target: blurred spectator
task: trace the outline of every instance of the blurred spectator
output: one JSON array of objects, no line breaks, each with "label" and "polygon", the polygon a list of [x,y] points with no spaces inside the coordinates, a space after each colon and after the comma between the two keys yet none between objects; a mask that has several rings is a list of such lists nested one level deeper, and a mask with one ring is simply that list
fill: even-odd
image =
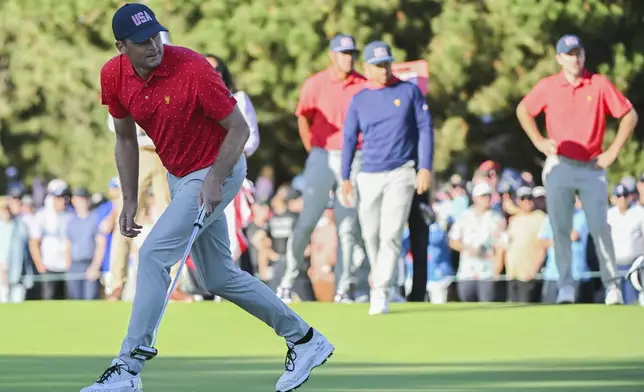
[{"label": "blurred spectator", "polygon": [[36,268],[42,279],[42,295],[44,300],[64,299],[66,295],[65,274],[67,270],[66,253],[66,235],[67,225],[70,213],[67,209],[67,200],[68,188],[65,182],[57,179],[51,181],[48,187],[48,195],[45,201],[45,206],[37,211],[33,224],[30,228],[30,250]]},{"label": "blurred spectator", "polygon": [[255,182],[255,193],[257,202],[261,202],[268,201],[273,196],[274,188],[274,170],[272,166],[268,165],[264,165],[261,170]]},{"label": "blurred spectator", "polygon": [[15,215],[11,211],[7,205],[3,204],[0,208],[0,303],[9,302],[18,303],[25,300],[26,292],[33,284],[31,267],[27,250],[28,234],[27,229],[23,222]]},{"label": "blurred spectator", "polygon": [[252,205],[252,220],[247,229],[247,235],[250,243],[249,252],[251,260],[260,279],[275,291],[279,283],[274,281],[282,278],[275,278],[269,257],[271,246],[271,241],[267,234],[268,226],[268,221],[270,214],[270,208],[267,203],[256,203]]},{"label": "blurred spectator", "polygon": [[12,191],[25,192],[25,187],[21,180],[19,179],[18,172],[17,168],[11,166],[6,168],[5,172],[7,181],[7,193],[11,193]]},{"label": "blurred spectator", "polygon": [[546,212],[546,202],[545,198],[546,192],[544,187],[542,186],[538,186],[533,188],[532,193],[533,200],[535,205],[535,209],[545,212]]},{"label": "blurred spectator", "polygon": [[[587,260],[587,244],[589,237],[589,231],[586,216],[581,203],[581,201],[577,195],[575,205],[575,210],[573,216],[573,229],[570,235],[572,261],[571,266],[573,279],[575,283],[575,302],[592,302],[592,289],[590,286],[590,279],[586,276],[590,271]],[[542,250],[536,254],[536,258],[535,262],[538,266],[543,264],[544,256],[547,256],[546,263],[543,274],[542,302],[548,304],[562,303],[562,299],[558,296],[559,291],[558,286],[559,275],[557,261],[555,257],[552,227],[549,219],[546,215],[538,236],[541,242]]]},{"label": "blurred spectator", "polygon": [[[617,198],[616,205],[609,209],[607,215],[608,223],[611,228],[611,233],[615,248],[615,253],[618,271],[623,274],[627,273],[635,260],[644,254],[644,207],[634,203],[634,194],[625,186],[619,183],[613,191],[613,195]],[[632,285],[630,281],[622,277],[621,280],[621,289],[623,293],[624,303],[628,305],[638,303],[638,292]]]},{"label": "blurred spectator", "polygon": [[108,183],[106,197],[104,201],[96,207],[95,211],[97,215],[98,224],[99,228],[99,232],[103,233],[105,244],[100,271],[102,284],[104,288],[111,287],[109,284],[110,252],[114,228],[117,222],[120,211],[116,211],[114,203],[120,196],[119,177],[113,177]]},{"label": "blurred spectator", "polygon": [[250,135],[244,147],[243,151],[246,157],[250,157],[256,151],[259,146],[260,140],[256,112],[252,103],[248,95],[242,90],[238,90],[231,72],[229,68],[222,58],[213,54],[204,54],[207,60],[221,77],[228,90],[232,93],[237,103],[237,105],[247,123],[250,130]]},{"label": "blurred spectator", "polygon": [[518,207],[519,211],[510,218],[506,233],[503,253],[505,265],[506,276],[509,281],[507,298],[508,302],[517,302],[526,303],[537,302],[540,296],[538,290],[538,282],[535,278],[541,263],[535,265],[534,255],[538,253],[540,245],[538,235],[546,215],[541,210],[535,210],[535,205],[533,200],[532,189],[527,187],[522,187],[517,190]]},{"label": "blurred spectator", "polygon": [[22,211],[22,198],[24,194],[23,190],[19,188],[14,188],[10,190],[9,194],[8,207],[10,211],[13,216],[17,216],[21,215]]},{"label": "blurred spectator", "polygon": [[33,198],[34,208],[40,208],[44,205],[44,201],[47,194],[45,183],[46,182],[44,178],[40,173],[33,178],[31,187],[32,191],[31,193]]},{"label": "blurred spectator", "polygon": [[268,250],[268,256],[275,279],[281,280],[286,268],[287,241],[292,234],[294,226],[298,216],[298,213],[291,211],[288,205],[289,201],[300,197],[299,192],[292,190],[289,186],[281,185],[278,189],[275,195],[271,201],[272,216],[268,219],[266,233],[270,241],[270,247]]},{"label": "blurred spectator", "polygon": [[67,246],[67,254],[66,261],[71,278],[67,283],[68,298],[74,300],[94,300],[99,298],[99,284],[100,270],[105,250],[105,237],[99,230],[99,223],[97,211],[89,211],[91,194],[84,188],[78,188],[73,192],[72,203],[75,211],[69,219],[66,232]]},{"label": "blurred spectator", "polygon": [[451,214],[451,218],[455,219],[468,209],[470,203],[466,188],[465,182],[460,175],[453,175],[450,179],[451,188],[450,192],[452,203]]},{"label": "blurred spectator", "polygon": [[463,302],[493,302],[495,295],[495,278],[499,273],[502,267],[502,261],[499,257],[497,246],[501,235],[505,229],[505,221],[502,215],[491,208],[493,190],[488,182],[482,181],[473,187],[473,205],[456,220],[449,233],[450,247],[460,253],[460,265],[457,273],[459,298]]},{"label": "blurred spectator", "polygon": [[638,203],[643,206],[644,206],[644,173],[642,173],[636,185],[637,191],[639,197],[638,199]]}]

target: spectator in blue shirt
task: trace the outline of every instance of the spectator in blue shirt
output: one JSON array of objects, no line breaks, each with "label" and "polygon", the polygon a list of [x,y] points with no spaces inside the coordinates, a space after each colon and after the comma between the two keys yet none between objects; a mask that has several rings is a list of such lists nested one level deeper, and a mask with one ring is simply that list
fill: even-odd
[{"label": "spectator in blue shirt", "polygon": [[100,232],[96,211],[89,211],[90,199],[90,193],[84,188],[80,188],[74,191],[72,201],[75,211],[69,219],[66,230],[67,246],[67,258],[68,272],[72,275],[67,285],[69,299],[76,300],[93,300],[99,297],[99,286],[100,269],[105,248],[105,238]]},{"label": "spectator in blue shirt", "polygon": [[[581,205],[579,198],[577,199],[573,216],[573,230],[571,234],[572,250],[572,275],[575,282],[576,302],[583,302],[584,283],[591,281],[588,276],[590,271],[587,261],[586,253],[589,231],[586,217]],[[562,302],[558,295],[558,289],[557,284],[559,277],[553,244],[553,234],[550,220],[547,216],[538,235],[546,252],[546,264],[542,274],[544,281],[542,296],[542,303],[554,304]],[[537,261],[539,267],[543,261],[543,253]]]},{"label": "spectator in blue shirt", "polygon": [[430,112],[422,92],[416,85],[397,79],[392,72],[393,59],[390,46],[383,41],[373,41],[364,48],[365,69],[369,87],[354,95],[351,101],[344,126],[341,174],[343,179],[342,194],[347,202],[352,192],[351,173],[359,132],[363,135],[361,171],[356,178],[357,189],[360,196],[358,212],[368,257],[372,264],[373,277],[370,314],[388,313],[388,292],[400,254],[402,233],[409,214],[414,193],[422,194],[428,189],[431,179],[433,140]]}]

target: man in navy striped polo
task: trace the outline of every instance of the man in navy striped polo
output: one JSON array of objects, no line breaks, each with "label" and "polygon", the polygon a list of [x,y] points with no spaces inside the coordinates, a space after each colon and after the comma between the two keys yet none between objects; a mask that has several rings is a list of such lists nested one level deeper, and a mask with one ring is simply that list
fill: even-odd
[{"label": "man in navy striped polo", "polygon": [[392,74],[392,57],[390,45],[381,41],[374,41],[367,45],[364,51],[365,69],[369,87],[354,95],[350,104],[344,126],[344,137],[341,173],[343,181],[342,196],[348,198],[352,191],[351,177],[352,163],[360,132],[363,136],[362,153],[362,168],[356,179],[359,198],[358,213],[368,257],[372,264],[372,285],[370,314],[388,313],[390,289],[400,253],[402,233],[408,217],[415,190],[420,195],[430,187],[433,155],[433,135],[430,112],[421,90],[414,84],[400,80]]}]

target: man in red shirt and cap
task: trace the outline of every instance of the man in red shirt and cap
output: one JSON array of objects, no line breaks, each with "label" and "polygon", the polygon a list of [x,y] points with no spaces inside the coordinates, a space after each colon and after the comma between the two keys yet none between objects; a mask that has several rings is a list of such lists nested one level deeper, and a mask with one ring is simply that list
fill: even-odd
[{"label": "man in red shirt and cap", "polygon": [[201,54],[179,46],[163,45],[159,32],[167,31],[157,20],[151,9],[142,4],[125,4],[114,15],[112,25],[117,47],[121,54],[110,59],[101,70],[102,101],[114,119],[116,138],[116,159],[124,200],[119,222],[122,235],[136,237],[142,228],[133,221],[137,211],[138,162],[137,123],[153,141],[160,159],[169,172],[168,177],[172,200],[147,237],[139,252],[139,263],[136,286],[137,290],[127,333],[118,356],[96,382],[82,391],[141,392],[142,386],[139,374],[145,362],[131,351],[138,347],[150,347],[171,279],[168,271],[181,257],[188,243],[201,204],[205,207],[207,216],[192,249],[193,260],[202,279],[209,291],[236,304],[274,329],[276,333],[286,339],[288,350],[285,364],[286,370],[277,383],[276,391],[291,391],[306,382],[312,369],[324,363],[335,348],[325,337],[312,328],[277,297],[268,286],[236,267],[230,253],[226,219],[222,211],[239,191],[246,174],[246,162],[242,152],[250,132],[247,124],[234,99],[215,70]]},{"label": "man in red shirt and cap", "polygon": [[[623,303],[616,266],[614,247],[607,221],[608,197],[606,170],[616,159],[620,151],[632,133],[638,119],[637,114],[632,105],[606,77],[585,70],[585,50],[580,37],[573,35],[564,35],[556,44],[556,58],[562,69],[560,73],[544,78],[526,95],[517,108],[517,116],[523,128],[537,149],[547,156],[542,175],[546,191],[547,210],[553,229],[554,247],[559,273],[559,290],[557,303],[572,303],[576,297],[571,266],[572,257],[571,250],[572,216],[574,211],[575,195],[579,195],[588,221],[589,231],[593,238],[602,273],[602,280],[606,290],[605,304],[619,304]],[[621,120],[615,139],[607,150],[602,149],[605,133],[605,119],[607,114]],[[533,118],[543,111],[546,116],[547,137],[542,136]]]}]

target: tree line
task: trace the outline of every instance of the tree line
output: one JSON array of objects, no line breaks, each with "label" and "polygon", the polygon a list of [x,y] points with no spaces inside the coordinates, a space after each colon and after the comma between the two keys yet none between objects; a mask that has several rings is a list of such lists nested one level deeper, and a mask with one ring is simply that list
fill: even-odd
[{"label": "tree line", "polygon": [[[644,2],[633,0],[442,0],[311,0],[306,3],[293,0],[270,0],[184,1],[148,0],[160,21],[169,29],[173,43],[222,56],[228,63],[239,87],[248,93],[256,108],[260,125],[261,146],[249,163],[251,176],[264,164],[274,164],[280,181],[288,178],[302,169],[306,154],[300,142],[293,113],[303,79],[327,66],[328,39],[339,32],[353,34],[362,46],[374,39],[383,39],[392,44],[397,61],[427,59],[430,69],[428,101],[434,118],[436,134],[436,170],[447,174],[460,164],[470,168],[487,158],[538,174],[542,158],[522,132],[513,112],[518,101],[541,77],[559,71],[554,56],[554,44],[563,33],[579,33],[587,49],[587,68],[606,74],[641,111],[644,104],[644,30],[640,25],[644,14]],[[0,167],[16,166],[25,180],[37,174],[66,178],[72,185],[84,185],[101,192],[110,177],[116,174],[113,156],[114,137],[106,127],[106,109],[100,103],[99,71],[105,60],[116,54],[111,29],[111,17],[122,1],[50,0],[0,0]],[[643,172],[642,126],[608,174],[613,182],[623,174]],[[608,142],[614,133],[617,122],[611,121]]]}]

